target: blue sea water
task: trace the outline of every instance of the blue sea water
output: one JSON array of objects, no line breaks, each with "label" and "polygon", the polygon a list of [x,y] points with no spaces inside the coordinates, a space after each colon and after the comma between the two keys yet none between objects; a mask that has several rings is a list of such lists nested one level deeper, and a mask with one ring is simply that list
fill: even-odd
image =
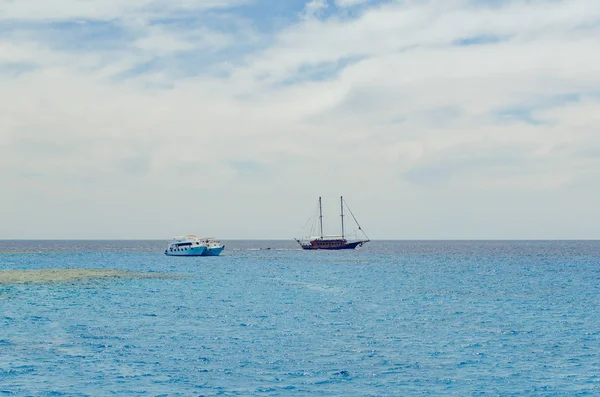
[{"label": "blue sea water", "polygon": [[439,396],[600,396],[600,242],[573,241],[533,242],[439,242],[375,241],[356,251],[300,251],[293,241],[229,241],[221,257],[180,258],[163,256],[164,241],[0,241],[0,269],[97,268],[177,274],[185,277],[164,279],[116,278],[48,283],[0,284],[0,395],[17,396],[217,396]]}]

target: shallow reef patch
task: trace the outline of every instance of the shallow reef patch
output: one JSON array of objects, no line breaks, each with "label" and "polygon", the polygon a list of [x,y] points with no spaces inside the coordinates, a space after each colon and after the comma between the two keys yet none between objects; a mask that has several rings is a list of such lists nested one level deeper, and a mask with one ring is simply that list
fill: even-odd
[{"label": "shallow reef patch", "polygon": [[133,272],[123,270],[105,269],[41,269],[37,270],[0,270],[0,284],[38,283],[70,281],[94,279],[109,278],[171,278],[182,277],[179,275],[160,273]]}]

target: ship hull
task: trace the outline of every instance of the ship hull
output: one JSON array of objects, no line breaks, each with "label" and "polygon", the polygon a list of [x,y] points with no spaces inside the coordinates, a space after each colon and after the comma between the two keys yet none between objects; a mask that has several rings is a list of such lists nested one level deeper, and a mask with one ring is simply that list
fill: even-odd
[{"label": "ship hull", "polygon": [[204,251],[202,255],[205,256],[219,256],[220,254],[224,249],[224,247],[218,247],[216,248],[208,248]]},{"label": "ship hull", "polygon": [[307,250],[342,250],[355,249],[358,247],[363,245],[366,241],[347,242],[343,241],[327,240],[314,240],[307,244],[300,243],[302,249]]},{"label": "ship hull", "polygon": [[182,256],[186,257],[195,256],[204,256],[206,251],[206,247],[204,246],[195,246],[197,247],[192,247],[185,249],[175,249],[171,250],[169,249],[165,250],[165,255],[170,256]]}]

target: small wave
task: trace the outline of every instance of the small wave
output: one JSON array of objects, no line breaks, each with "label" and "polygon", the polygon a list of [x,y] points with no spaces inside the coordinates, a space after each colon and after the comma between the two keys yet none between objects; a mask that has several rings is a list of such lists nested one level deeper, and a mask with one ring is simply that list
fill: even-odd
[{"label": "small wave", "polygon": [[275,279],[275,280],[286,284],[300,286],[312,290],[331,292],[341,292],[343,288],[321,284],[310,283],[281,279]]},{"label": "small wave", "polygon": [[303,249],[299,248],[272,248],[268,247],[266,248],[235,248],[231,249],[231,251],[238,252],[242,252],[267,251],[300,251]]}]

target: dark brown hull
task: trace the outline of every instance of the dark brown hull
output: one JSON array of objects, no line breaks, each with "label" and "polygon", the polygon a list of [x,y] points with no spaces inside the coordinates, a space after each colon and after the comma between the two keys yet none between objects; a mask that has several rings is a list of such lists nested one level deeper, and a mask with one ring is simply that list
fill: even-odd
[{"label": "dark brown hull", "polygon": [[304,250],[336,250],[355,249],[360,246],[361,246],[368,241],[347,242],[346,240],[314,240],[307,243],[301,243],[299,240],[298,242]]}]

